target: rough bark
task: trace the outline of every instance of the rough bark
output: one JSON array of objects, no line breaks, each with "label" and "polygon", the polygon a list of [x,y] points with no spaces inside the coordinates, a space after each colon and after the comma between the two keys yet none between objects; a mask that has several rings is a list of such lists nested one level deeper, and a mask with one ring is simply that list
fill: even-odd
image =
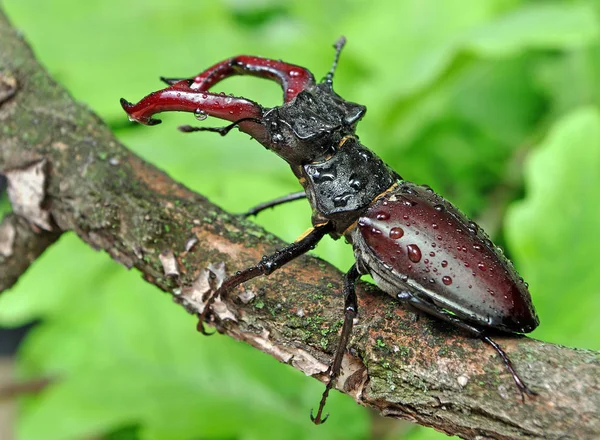
[{"label": "rough bark", "polygon": [[[224,212],[127,150],[117,142],[105,125],[86,107],[73,101],[41,68],[22,39],[0,13],[0,85],[0,166],[0,171],[10,177],[13,172],[44,173],[32,191],[43,190],[42,200],[16,202],[22,215],[38,227],[57,231],[73,231],[92,247],[108,252],[117,263],[139,270],[147,281],[169,293],[190,312],[196,314],[202,309],[201,296],[210,284],[209,272],[222,276],[223,263],[228,274],[248,266],[285,243],[252,223]],[[358,285],[360,320],[351,338],[351,349],[344,359],[344,374],[337,388],[386,416],[406,419],[466,438],[569,438],[578,439],[600,437],[600,361],[598,353],[562,347],[525,338],[497,337],[524,379],[539,395],[522,403],[509,374],[491,348],[439,322],[412,313],[370,285]],[[322,381],[338,337],[343,309],[341,274],[326,262],[306,255],[266,278],[247,283],[225,302],[215,304],[215,324],[220,331],[245,342]]]}]

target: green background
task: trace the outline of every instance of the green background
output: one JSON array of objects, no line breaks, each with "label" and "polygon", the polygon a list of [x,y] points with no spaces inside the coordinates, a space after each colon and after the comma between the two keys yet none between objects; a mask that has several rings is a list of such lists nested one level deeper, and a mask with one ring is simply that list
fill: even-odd
[{"label": "green background", "polygon": [[[133,101],[161,87],[157,76],[192,76],[217,61],[238,54],[262,55],[309,67],[318,79],[328,71],[333,57],[332,43],[342,34],[349,38],[335,78],[335,90],[346,99],[367,105],[368,111],[358,130],[361,139],[406,179],[430,185],[479,222],[506,251],[528,283],[542,323],[531,337],[574,347],[600,349],[600,272],[596,268],[600,244],[600,7],[597,1],[441,0],[317,1],[130,1],[4,0],[3,7],[53,76],[103,118],[129,148],[229,211],[241,212],[257,203],[300,189],[286,164],[236,130],[224,138],[208,133],[182,134],[174,126],[195,122],[192,115],[164,114],[162,125],[150,128],[130,124],[117,102],[121,96]],[[65,439],[98,436],[114,439],[133,439],[432,438],[444,435],[408,424],[386,422],[337,392],[332,395],[327,408],[333,415],[325,425],[315,428],[308,420],[308,410],[318,403],[323,385],[223,335],[204,339],[194,331],[195,321],[161,293],[69,234],[45,253],[12,290],[0,296],[0,325],[9,327],[40,319],[17,353],[20,378],[47,376],[60,378],[40,394],[22,401],[17,426],[18,439]],[[289,242],[309,226],[310,212],[302,201],[262,214],[256,221]],[[270,107],[282,101],[278,85],[254,78],[237,77],[219,85],[216,90],[246,96]],[[314,252],[344,269],[353,261],[350,246],[327,239]]]}]

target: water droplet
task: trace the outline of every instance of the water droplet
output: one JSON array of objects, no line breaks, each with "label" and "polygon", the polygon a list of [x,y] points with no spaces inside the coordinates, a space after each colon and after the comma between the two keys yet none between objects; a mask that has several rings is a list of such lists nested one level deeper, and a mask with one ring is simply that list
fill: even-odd
[{"label": "water droplet", "polygon": [[389,236],[391,239],[395,239],[396,240],[401,238],[404,234],[404,232],[402,228],[398,227],[394,227],[390,229]]},{"label": "water droplet", "polygon": [[474,244],[473,247],[475,250],[480,251],[482,250],[482,246],[478,244]]},{"label": "water droplet", "polygon": [[433,229],[436,230],[437,230],[439,226],[437,225],[439,224],[433,223],[432,226]]},{"label": "water droplet", "polygon": [[387,270],[392,270],[393,267],[390,265],[386,263],[383,263],[384,268]]},{"label": "water droplet", "polygon": [[381,212],[377,214],[376,217],[379,220],[388,220],[390,217],[389,213]]},{"label": "water droplet", "polygon": [[470,232],[475,233],[479,230],[479,227],[475,222],[471,221],[468,224],[468,228]]},{"label": "water droplet", "polygon": [[361,190],[363,188],[363,184],[359,179],[355,178],[353,180],[352,178],[349,182],[350,187],[351,187],[357,191]]},{"label": "water droplet", "polygon": [[430,258],[431,257],[434,257],[435,255],[435,251],[434,253],[433,251],[429,253]]},{"label": "water droplet", "polygon": [[495,296],[495,292],[491,289],[487,289],[487,291],[491,296]]},{"label": "water droplet", "polygon": [[407,282],[408,280],[408,276],[406,275],[401,275],[400,279],[401,279],[402,282]]},{"label": "water droplet", "polygon": [[425,259],[424,262],[424,264],[429,264],[429,260],[427,259]]},{"label": "water droplet", "polygon": [[436,246],[436,243],[433,243],[431,244],[432,248],[436,248],[437,244]]},{"label": "water droplet", "polygon": [[295,70],[291,70],[289,73],[289,76],[292,77],[296,77],[300,76],[300,72]]},{"label": "water droplet", "polygon": [[348,194],[344,194],[346,195],[337,196],[333,198],[333,203],[335,207],[342,207],[346,206],[352,195]]},{"label": "water droplet", "polygon": [[442,279],[443,284],[448,286],[452,284],[452,278],[449,276],[444,276]]},{"label": "water droplet", "polygon": [[402,192],[406,194],[414,195],[415,193],[415,191],[411,188],[408,186],[403,186],[401,189]]},{"label": "water droplet", "polygon": [[272,139],[274,143],[282,142],[284,139],[282,135],[278,133],[274,135],[273,135]]},{"label": "water droplet", "polygon": [[407,246],[408,256],[411,261],[415,263],[418,263],[421,259],[422,256],[420,248],[415,244],[411,244]]},{"label": "water droplet", "polygon": [[378,229],[373,227],[371,230],[372,233],[375,234],[381,234],[381,230]]},{"label": "water droplet", "polygon": [[404,216],[403,214],[403,219],[406,220],[410,219],[409,218],[409,217],[406,213]]},{"label": "water droplet", "polygon": [[435,284],[435,280],[432,278],[430,278],[429,281],[430,284]]},{"label": "water droplet", "polygon": [[443,260],[441,263],[441,266],[444,268],[448,266],[448,262],[447,260]]},{"label": "water droplet", "polygon": [[529,286],[529,283],[528,282],[524,282],[525,289],[526,288],[530,287]]},{"label": "water droplet", "polygon": [[194,111],[194,115],[196,119],[200,121],[204,120],[209,116],[204,111],[199,108]]},{"label": "water droplet", "polygon": [[487,268],[485,264],[480,262],[478,265],[478,268],[483,271],[485,271]]},{"label": "water droplet", "polygon": [[412,295],[407,291],[402,291],[397,294],[397,298],[402,301],[408,300],[410,299]]},{"label": "water droplet", "polygon": [[434,209],[439,212],[443,211],[445,209],[443,205],[441,204],[436,204],[435,206],[434,204]]}]

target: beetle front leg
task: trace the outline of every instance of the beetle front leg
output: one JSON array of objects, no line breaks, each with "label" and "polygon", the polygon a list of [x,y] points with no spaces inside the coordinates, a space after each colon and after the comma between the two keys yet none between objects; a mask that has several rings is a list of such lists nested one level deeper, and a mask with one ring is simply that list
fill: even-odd
[{"label": "beetle front leg", "polygon": [[260,204],[250,209],[241,215],[245,218],[256,215],[261,212],[267,209],[287,203],[293,201],[306,198],[307,196],[304,190],[298,192],[292,193]]},{"label": "beetle front leg", "polygon": [[228,292],[245,282],[262,275],[268,275],[282,266],[314,248],[323,237],[333,229],[329,222],[311,229],[309,233],[303,236],[293,243],[271,255],[264,256],[258,264],[245,270],[239,272],[224,281],[222,285],[214,292],[210,294],[204,305],[204,308],[199,318],[198,329],[202,334],[207,334],[204,328],[203,323],[206,319],[212,305],[218,297],[224,298]]},{"label": "beetle front leg", "polygon": [[330,414],[328,414],[322,419],[322,413],[329,393],[336,381],[340,373],[343,358],[353,326],[353,321],[357,314],[358,308],[355,285],[361,275],[358,270],[355,263],[346,274],[344,278],[344,293],[345,303],[344,322],[342,328],[340,339],[336,348],[334,359],[328,370],[329,376],[329,381],[322,396],[316,416],[313,416],[312,409],[310,416],[312,421],[317,425],[325,422]]}]

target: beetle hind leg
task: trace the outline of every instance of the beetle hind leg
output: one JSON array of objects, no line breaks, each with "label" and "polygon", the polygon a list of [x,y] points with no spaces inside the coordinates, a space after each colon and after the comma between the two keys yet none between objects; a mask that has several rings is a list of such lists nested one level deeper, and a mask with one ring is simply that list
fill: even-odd
[{"label": "beetle hind leg", "polygon": [[361,275],[358,270],[355,263],[346,274],[344,278],[344,290],[345,306],[344,321],[339,342],[335,352],[334,358],[328,370],[329,380],[323,393],[316,416],[313,416],[312,409],[310,416],[312,421],[316,424],[321,424],[325,422],[329,415],[322,417],[323,410],[329,393],[333,387],[340,373],[342,360],[345,353],[348,342],[353,326],[353,321],[357,314],[358,308],[355,286],[356,282]]},{"label": "beetle hind leg", "polygon": [[430,302],[422,300],[411,295],[405,299],[408,303],[420,310],[437,318],[450,323],[468,332],[487,343],[496,351],[503,361],[507,369],[511,375],[520,393],[522,402],[525,402],[525,394],[532,396],[538,395],[537,393],[528,388],[516,371],[510,359],[504,350],[481,329],[465,322],[438,306]]}]

